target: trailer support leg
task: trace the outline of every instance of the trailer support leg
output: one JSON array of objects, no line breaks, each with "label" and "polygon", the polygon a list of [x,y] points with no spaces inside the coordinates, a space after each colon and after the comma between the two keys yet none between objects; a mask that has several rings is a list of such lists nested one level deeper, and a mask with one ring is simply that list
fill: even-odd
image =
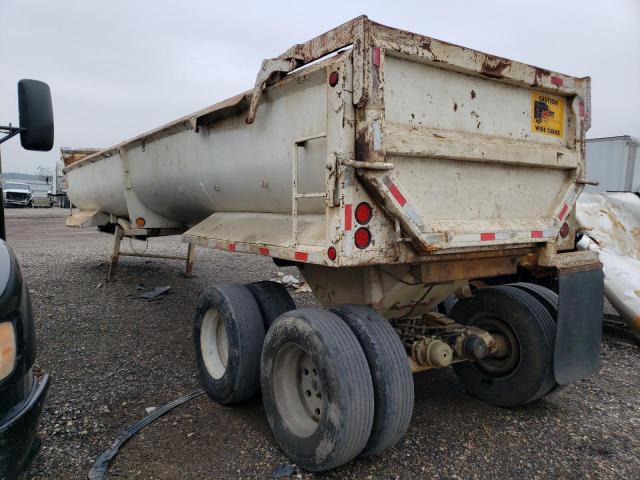
[{"label": "trailer support leg", "polygon": [[113,250],[110,263],[106,281],[109,282],[111,279],[117,265],[118,259],[120,252],[120,246],[123,235],[123,230],[121,226],[117,224],[115,228],[114,235],[114,241]]},{"label": "trailer support leg", "polygon": [[189,243],[188,248],[186,262],[185,277],[188,278],[192,277],[193,263],[194,265],[195,257],[195,247],[193,243]]},{"label": "trailer support leg", "polygon": [[[155,232],[142,229],[125,229],[119,224],[115,225],[113,249],[106,280],[108,283],[112,280],[116,269],[119,257],[136,257],[180,260],[186,262],[185,271],[185,277],[189,279],[192,275],[193,267],[195,260],[195,245],[190,243],[188,246],[187,255],[166,255],[141,252],[143,253],[120,251],[121,242],[124,237],[128,237],[149,238]],[[154,236],[169,235],[177,235],[183,231],[166,231]]]}]

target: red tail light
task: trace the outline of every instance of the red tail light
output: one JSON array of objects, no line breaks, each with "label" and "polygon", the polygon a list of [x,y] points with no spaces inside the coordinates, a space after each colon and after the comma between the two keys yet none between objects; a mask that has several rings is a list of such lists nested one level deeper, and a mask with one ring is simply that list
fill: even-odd
[{"label": "red tail light", "polygon": [[561,237],[566,239],[570,232],[570,228],[567,222],[565,222],[561,227],[559,232]]},{"label": "red tail light", "polygon": [[356,231],[354,235],[354,241],[356,246],[360,249],[365,249],[370,245],[371,241],[371,234],[368,229],[364,227],[359,227]]},{"label": "red tail light", "polygon": [[328,257],[331,261],[335,261],[337,257],[337,252],[335,248],[336,247],[330,246],[327,251],[327,255]]},{"label": "red tail light", "polygon": [[365,202],[360,202],[357,206],[355,210],[355,218],[358,223],[362,225],[365,225],[371,220],[373,211],[371,205]]}]

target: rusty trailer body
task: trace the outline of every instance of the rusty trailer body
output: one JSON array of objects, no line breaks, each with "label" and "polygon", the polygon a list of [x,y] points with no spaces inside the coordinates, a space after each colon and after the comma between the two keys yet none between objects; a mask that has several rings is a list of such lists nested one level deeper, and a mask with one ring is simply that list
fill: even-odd
[{"label": "rusty trailer body", "polygon": [[[509,276],[525,269],[540,277],[555,277],[561,298],[547,290],[538,296],[534,287],[510,287],[507,300],[544,317],[531,301],[552,298],[549,314],[554,317],[551,363],[553,382],[566,383],[598,371],[601,311],[595,298],[602,284],[601,266],[595,253],[574,250],[574,205],[585,183],[585,135],[590,119],[590,79],[568,76],[389,27],[359,17],[262,63],[253,89],[113,147],[68,162],[65,169],[69,197],[78,210],[67,221],[72,226],[119,224],[125,232],[140,228],[171,232],[184,229],[183,240],[192,245],[268,256],[297,265],[323,306],[359,304],[390,320],[402,339],[414,370],[481,361],[485,357],[507,355],[510,335],[495,327],[472,326],[467,299],[506,295],[501,289],[482,289],[472,296],[468,282],[473,279]],[[279,372],[278,361],[263,354],[263,396],[272,395],[279,414],[268,415],[275,434],[286,452],[307,469],[324,470],[348,461],[362,445],[342,456],[299,453],[287,443],[288,433],[303,439],[308,425],[322,426],[324,416],[311,414],[309,425],[300,413],[283,420],[283,398],[290,398],[286,369]],[[220,398],[215,395],[215,376],[206,376],[227,361],[210,359],[230,354],[229,323],[203,313],[195,328],[199,362],[210,395],[227,403],[239,397]],[[461,299],[450,317],[432,313],[438,304],[455,292]],[[310,365],[319,358],[282,347],[289,362]],[[300,322],[316,325],[303,314],[278,321],[275,325]],[[548,381],[525,399],[530,401],[552,390]],[[489,401],[496,400],[465,382],[469,391]],[[268,328],[265,346],[279,335]],[[313,412],[307,401],[301,411]],[[341,310],[330,315],[350,317]],[[286,423],[282,434],[277,422]]]}]

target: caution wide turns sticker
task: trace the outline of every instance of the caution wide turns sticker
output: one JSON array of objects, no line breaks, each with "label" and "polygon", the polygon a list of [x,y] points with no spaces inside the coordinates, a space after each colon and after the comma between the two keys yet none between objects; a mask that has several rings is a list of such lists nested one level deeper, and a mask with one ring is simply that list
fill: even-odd
[{"label": "caution wide turns sticker", "polygon": [[531,97],[531,131],[540,134],[561,138],[564,136],[564,122],[565,100],[564,98],[538,92],[532,92]]}]

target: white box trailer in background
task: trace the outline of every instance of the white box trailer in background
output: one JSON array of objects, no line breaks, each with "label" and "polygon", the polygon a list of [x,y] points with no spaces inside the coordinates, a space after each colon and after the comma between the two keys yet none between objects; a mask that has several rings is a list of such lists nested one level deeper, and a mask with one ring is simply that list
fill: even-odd
[{"label": "white box trailer in background", "polygon": [[638,139],[628,135],[587,139],[586,144],[586,161],[589,178],[596,181],[599,185],[588,185],[584,190],[589,193],[616,192],[640,192],[640,151]]},{"label": "white box trailer in background", "polygon": [[[184,231],[183,240],[191,245],[270,256],[280,264],[296,264],[324,308],[297,310],[287,291],[279,284],[217,285],[204,293],[194,318],[194,339],[202,382],[209,395],[221,403],[234,403],[254,395],[260,386],[269,423],[283,450],[299,465],[314,472],[334,468],[359,455],[377,454],[395,443],[405,432],[414,406],[411,371],[453,366],[467,390],[485,401],[502,406],[519,405],[539,399],[558,386],[595,373],[599,369],[603,293],[601,265],[595,252],[574,250],[574,204],[584,185],[584,140],[590,113],[589,78],[571,77],[392,28],[359,17],[261,64],[254,89],[106,150],[67,162],[68,195],[78,210],[67,220],[70,226],[96,225],[139,235]],[[552,279],[560,295],[530,282],[480,288],[479,278],[495,284],[524,274],[541,282]],[[454,292],[459,302],[445,315],[434,310]]]}]

